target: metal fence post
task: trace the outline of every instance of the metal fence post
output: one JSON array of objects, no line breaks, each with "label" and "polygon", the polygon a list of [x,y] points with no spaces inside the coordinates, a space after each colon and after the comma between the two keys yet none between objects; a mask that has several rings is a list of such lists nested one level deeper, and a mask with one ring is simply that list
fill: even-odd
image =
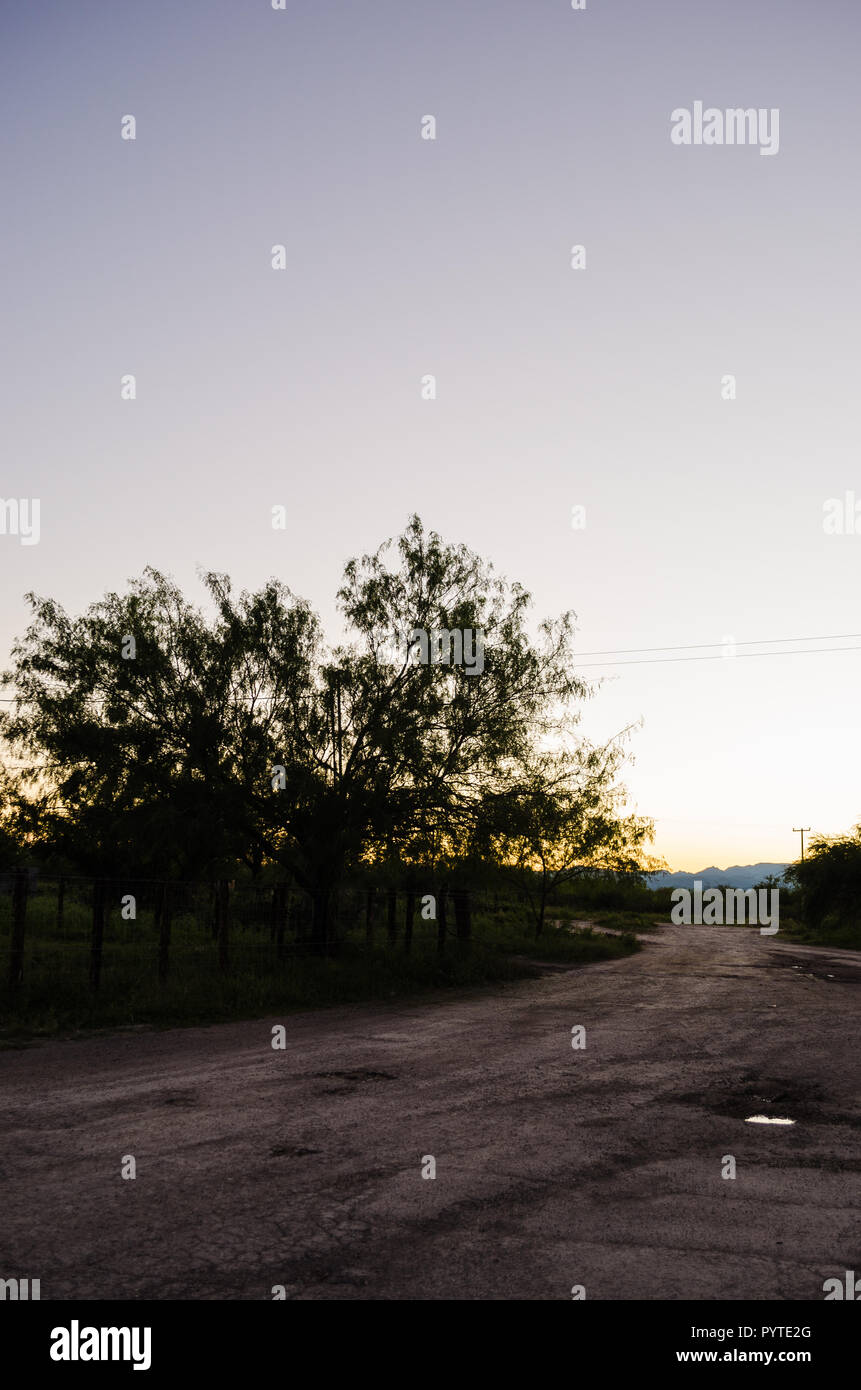
[{"label": "metal fence post", "polygon": [[409,954],[411,950],[412,944],[415,909],[415,895],[413,891],[408,891],[406,899],[404,941],[404,945],[405,953]]},{"label": "metal fence post", "polygon": [[98,990],[100,984],[102,961],[105,911],[105,891],[106,887],[104,879],[96,879],[93,884],[92,926],[90,966],[90,984],[93,990]]},{"label": "metal fence post", "polygon": [[229,882],[223,879],[218,881],[217,892],[218,953],[219,968],[223,971],[229,970],[229,911],[230,889]]},{"label": "metal fence post", "polygon": [[11,991],[15,992],[23,980],[24,946],[28,889],[28,878],[26,870],[19,870],[15,872],[12,903],[12,927],[10,941],[9,968],[9,983]]},{"label": "metal fence post", "polygon": [[160,983],[165,983],[168,977],[171,930],[171,914],[172,908],[170,884],[162,883],[159,890],[159,937],[158,960],[158,978]]},{"label": "metal fence post", "polygon": [[397,940],[397,920],[396,916],[397,908],[397,894],[395,889],[388,890],[387,911],[387,935],[389,948],[393,948],[396,944]]},{"label": "metal fence post", "polygon": [[438,954],[442,956],[445,952],[447,929],[447,922],[446,903],[447,891],[444,885],[439,889],[437,906],[438,920],[437,946]]}]

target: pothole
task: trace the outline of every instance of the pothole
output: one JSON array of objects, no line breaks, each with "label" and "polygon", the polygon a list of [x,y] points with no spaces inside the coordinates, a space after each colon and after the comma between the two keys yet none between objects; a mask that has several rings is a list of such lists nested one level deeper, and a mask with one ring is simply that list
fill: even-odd
[{"label": "pothole", "polygon": [[336,1083],[315,1090],[315,1095],[348,1095],[361,1083],[371,1083],[396,1080],[398,1075],[385,1071],[365,1068],[350,1070],[333,1070],[312,1074],[317,1078]]},{"label": "pothole", "polygon": [[197,1094],[192,1090],[180,1091],[167,1092],[158,1097],[161,1104],[165,1105],[178,1106],[182,1108],[186,1108],[195,1106],[197,1102]]},{"label": "pothole", "polygon": [[[689,1093],[676,1098],[684,1103],[693,1104],[705,1110],[749,1123],[791,1125],[799,1121],[821,1122],[825,1097],[821,1086],[812,1082],[785,1081],[765,1076],[752,1077],[748,1075],[735,1086],[725,1088],[715,1087],[704,1093]],[[794,1109],[797,1119],[792,1119],[786,1115],[786,1109]]]},{"label": "pothole", "polygon": [[[777,960],[777,963],[798,972],[808,979],[855,985],[861,984],[861,962],[858,964],[825,958],[792,956],[787,953]],[[764,964],[775,964],[773,960]]]}]

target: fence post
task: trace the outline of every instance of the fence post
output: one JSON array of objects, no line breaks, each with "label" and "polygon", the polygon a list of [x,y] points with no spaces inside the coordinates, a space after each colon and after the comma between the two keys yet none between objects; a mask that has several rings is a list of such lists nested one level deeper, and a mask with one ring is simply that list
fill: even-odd
[{"label": "fence post", "polygon": [[317,885],[312,895],[311,948],[314,953],[326,956],[330,953],[331,936],[329,916],[330,900],[330,893],[328,888],[321,888]]},{"label": "fence post", "polygon": [[300,951],[304,949],[305,939],[305,929],[303,915],[303,898],[294,890],[288,897],[287,922],[293,941],[294,951]]},{"label": "fence post", "polygon": [[408,891],[406,899],[405,921],[404,944],[405,953],[409,954],[411,950],[413,933],[413,928],[415,909],[415,895],[413,891]]},{"label": "fence post", "polygon": [[219,968],[223,971],[229,970],[229,900],[230,890],[228,881],[223,879],[218,881],[217,892],[218,954]]},{"label": "fence post", "polygon": [[388,938],[388,944],[390,948],[396,946],[397,936],[397,922],[396,918],[397,904],[397,891],[391,888],[388,892],[387,934]]},{"label": "fence post", "polygon": [[283,958],[285,931],[288,913],[288,891],[286,883],[278,883],[275,887],[275,901],[274,906],[276,934],[276,952],[279,959]]},{"label": "fence post", "polygon": [[171,937],[171,892],[169,883],[161,883],[159,891],[159,913],[158,979],[161,984],[165,983],[168,977],[170,941]]},{"label": "fence post", "polygon": [[374,888],[368,888],[366,895],[365,920],[365,926],[366,946],[371,947],[373,943],[374,915],[375,909],[375,892]]},{"label": "fence post", "polygon": [[443,955],[445,951],[447,928],[446,903],[447,890],[444,886],[439,889],[437,906],[438,920],[437,951],[439,955]]},{"label": "fence post", "polygon": [[105,880],[98,879],[93,884],[92,928],[90,967],[90,984],[94,991],[99,989],[101,973],[105,909]]},{"label": "fence post", "polygon": [[469,889],[459,889],[454,894],[454,900],[456,931],[458,941],[468,941],[471,937],[471,906]]},{"label": "fence post", "polygon": [[28,888],[28,878],[26,870],[15,871],[12,905],[12,928],[10,942],[9,967],[9,986],[13,992],[17,990],[23,979],[25,925]]}]

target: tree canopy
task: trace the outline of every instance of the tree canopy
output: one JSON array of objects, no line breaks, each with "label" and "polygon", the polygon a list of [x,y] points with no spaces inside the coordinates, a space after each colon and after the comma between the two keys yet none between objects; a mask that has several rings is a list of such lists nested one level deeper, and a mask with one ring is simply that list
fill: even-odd
[{"label": "tree canopy", "polygon": [[580,708],[594,689],[575,673],[571,612],[529,628],[530,595],[464,546],[446,543],[414,516],[398,539],[346,564],[338,597],[347,635],[335,649],[325,646],[318,616],[279,580],[236,596],[226,574],[205,573],[208,612],[189,603],[170,578],[150,567],[121,594],[108,593],[75,619],[53,600],[30,594],[31,623],[12,651],[13,707],[0,718],[0,734],[22,764],[10,776],[13,827],[33,849],[62,854],[88,873],[149,872],[155,876],[208,877],[240,863],[256,874],[269,863],[291,874],[314,895],[317,932],[325,936],[328,894],[346,874],[362,864],[453,865],[499,858],[563,878],[579,866],[634,867],[650,825],[619,814],[620,743],[596,750],[574,739]]}]

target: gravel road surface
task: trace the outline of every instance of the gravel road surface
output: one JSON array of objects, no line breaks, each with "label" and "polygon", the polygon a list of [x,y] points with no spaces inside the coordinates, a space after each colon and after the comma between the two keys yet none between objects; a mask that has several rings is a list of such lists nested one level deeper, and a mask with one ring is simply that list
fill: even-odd
[{"label": "gravel road surface", "polygon": [[[663,926],[634,958],[547,973],[537,980],[415,1002],[356,1006],[213,1027],[121,1033],[0,1053],[0,1277],[41,1278],[42,1299],[270,1299],[276,1284],[298,1299],[569,1299],[576,1284],[592,1299],[821,1299],[824,1279],[861,1269],[859,1026],[861,959],[856,953],[788,945],[751,929]],[[286,1049],[272,1050],[272,1026],[286,1024]],[[746,1123],[753,1114],[796,1121],[785,1126]],[[586,1048],[571,1048],[574,1025],[586,1027]],[[125,1155],[135,1158],[135,1180],[120,1176]],[[737,1177],[721,1177],[731,1154]]]}]

